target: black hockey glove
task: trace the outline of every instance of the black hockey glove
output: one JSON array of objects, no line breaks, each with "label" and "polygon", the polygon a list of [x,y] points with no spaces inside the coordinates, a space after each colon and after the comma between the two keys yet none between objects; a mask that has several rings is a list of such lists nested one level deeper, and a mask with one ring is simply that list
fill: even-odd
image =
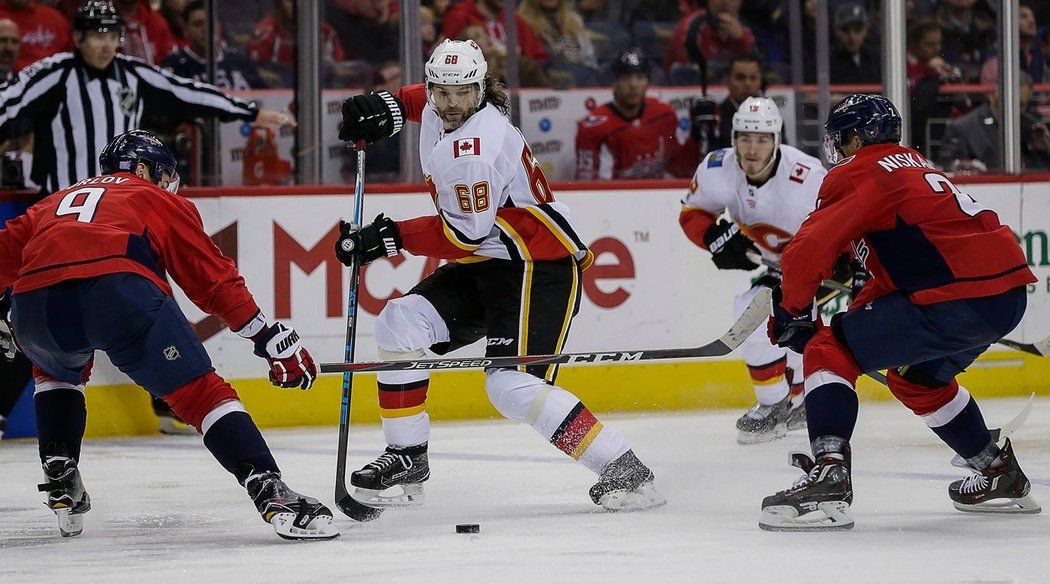
[{"label": "black hockey glove", "polygon": [[364,141],[369,144],[394,135],[401,131],[404,121],[404,106],[397,97],[385,91],[380,91],[351,97],[344,101],[342,107],[342,117],[338,137],[342,141],[353,142]]},{"label": "black hockey glove", "polygon": [[704,241],[712,255],[712,260],[719,269],[727,269],[752,270],[760,266],[748,257],[748,252],[758,255],[760,252],[753,242],[740,232],[739,226],[723,219],[711,225],[704,234]]},{"label": "black hockey glove", "polygon": [[771,342],[780,347],[789,348],[797,353],[802,354],[806,345],[816,333],[818,327],[812,305],[803,309],[802,314],[797,316],[792,314],[781,306],[783,298],[782,289],[778,286],[773,288],[772,299],[772,314],[767,323],[767,334]]},{"label": "black hockey glove", "polygon": [[344,221],[340,221],[340,236],[336,243],[335,249],[336,255],[340,262],[347,266],[351,266],[355,257],[359,257],[361,265],[366,265],[379,258],[397,255],[402,248],[402,240],[396,223],[380,213],[372,223],[362,228],[357,228],[351,224]]}]

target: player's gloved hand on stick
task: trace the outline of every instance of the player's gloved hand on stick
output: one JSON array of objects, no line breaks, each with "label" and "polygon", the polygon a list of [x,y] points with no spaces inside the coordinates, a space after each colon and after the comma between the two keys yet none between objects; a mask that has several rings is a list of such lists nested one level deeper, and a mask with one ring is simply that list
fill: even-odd
[{"label": "player's gloved hand on stick", "polygon": [[10,317],[11,308],[10,293],[6,291],[0,298],[0,357],[8,361],[12,361],[20,350],[15,339]]},{"label": "player's gloved hand on stick", "polygon": [[741,233],[739,226],[722,218],[720,221],[711,225],[704,234],[704,241],[712,255],[712,259],[718,269],[729,269],[752,270],[760,266],[747,256],[749,252],[755,255],[761,253],[751,240]]},{"label": "player's gloved hand on stick", "polygon": [[351,142],[363,141],[370,143],[395,135],[400,131],[404,123],[404,106],[397,97],[385,91],[374,91],[368,94],[354,96],[345,100],[342,106],[342,118],[338,136],[340,140]]},{"label": "player's gloved hand on stick", "polygon": [[275,323],[264,328],[252,338],[255,346],[254,353],[268,361],[271,370],[269,376],[271,383],[279,387],[309,389],[317,378],[317,370],[312,357],[302,345],[296,331],[280,323]]},{"label": "player's gloved hand on stick", "polygon": [[372,223],[362,228],[357,228],[352,224],[344,221],[340,221],[340,236],[336,243],[335,249],[336,255],[340,262],[347,266],[351,265],[355,256],[360,258],[361,265],[366,265],[379,258],[397,255],[402,248],[402,240],[396,223],[380,213]]},{"label": "player's gloved hand on stick", "polygon": [[872,276],[859,261],[855,259],[850,264],[852,272],[852,278],[850,298],[852,302],[860,293]]},{"label": "player's gloved hand on stick", "polygon": [[767,333],[770,341],[780,347],[789,348],[798,353],[802,354],[806,345],[817,332],[818,324],[811,305],[803,310],[801,315],[797,316],[780,306],[783,299],[782,289],[778,286],[773,288],[772,299],[772,314],[767,324]]}]

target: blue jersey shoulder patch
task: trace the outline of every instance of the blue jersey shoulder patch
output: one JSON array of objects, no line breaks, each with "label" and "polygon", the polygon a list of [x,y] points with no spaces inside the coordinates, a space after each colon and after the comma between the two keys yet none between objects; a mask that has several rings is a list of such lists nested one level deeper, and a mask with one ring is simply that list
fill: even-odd
[{"label": "blue jersey shoulder patch", "polygon": [[724,148],[713,152],[708,156],[707,168],[715,168],[722,167],[724,158],[727,152],[728,152],[728,148]]}]

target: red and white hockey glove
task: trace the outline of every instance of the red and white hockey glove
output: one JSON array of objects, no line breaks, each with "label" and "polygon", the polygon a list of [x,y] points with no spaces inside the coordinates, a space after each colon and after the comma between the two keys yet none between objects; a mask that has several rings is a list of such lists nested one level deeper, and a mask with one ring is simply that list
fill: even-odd
[{"label": "red and white hockey glove", "polygon": [[285,388],[299,388],[306,390],[311,387],[317,376],[317,369],[311,356],[301,344],[297,332],[279,323],[273,323],[252,337],[255,346],[254,353],[258,356],[266,359],[270,366],[270,380],[274,385]]}]

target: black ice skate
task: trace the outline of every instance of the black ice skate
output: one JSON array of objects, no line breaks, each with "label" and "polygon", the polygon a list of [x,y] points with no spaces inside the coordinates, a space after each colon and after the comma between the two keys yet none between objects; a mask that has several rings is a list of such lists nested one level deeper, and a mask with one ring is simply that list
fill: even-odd
[{"label": "black ice skate", "polygon": [[952,482],[948,488],[948,493],[955,506],[959,511],[985,513],[1016,513],[1033,514],[1041,512],[1041,507],[1030,495],[1031,484],[1019,465],[1013,452],[1011,441],[1007,438],[994,463],[986,469],[963,479]]},{"label": "black ice skate", "polygon": [[781,401],[771,405],[764,405],[757,402],[735,423],[739,432],[737,440],[739,444],[755,444],[768,442],[786,437],[788,429],[788,422],[791,412],[791,404],[790,395],[786,395]]},{"label": "black ice skate", "polygon": [[47,494],[45,505],[55,512],[58,519],[61,537],[75,537],[83,531],[83,514],[91,509],[90,498],[85,489],[75,460],[65,456],[47,457],[43,465],[46,483],[38,485],[38,490]]},{"label": "black ice skate", "polygon": [[389,447],[377,459],[351,474],[350,482],[356,489],[353,498],[367,506],[382,507],[414,506],[423,504],[424,500],[423,482],[429,479],[430,474],[427,450],[429,445],[425,444],[404,448]]},{"label": "black ice skate", "polygon": [[597,483],[590,488],[589,494],[593,502],[610,511],[641,511],[661,506],[667,503],[667,499],[654,488],[654,475],[648,467],[641,463],[632,450],[628,451],[609,464],[601,474]]},{"label": "black ice skate", "polygon": [[280,473],[271,471],[256,472],[248,468],[247,476],[241,481],[255,504],[263,520],[272,525],[280,537],[291,540],[320,539],[331,539],[339,536],[339,530],[332,524],[333,516],[331,510],[314,498],[301,495],[290,489],[282,480]]},{"label": "black ice skate", "polygon": [[816,460],[802,452],[791,452],[791,464],[802,469],[807,474],[795,482],[791,488],[764,498],[759,526],[764,530],[775,531],[847,530],[853,528],[854,520],[849,509],[853,498],[850,467],[850,452],[848,442],[838,437],[820,437],[813,441]]}]

